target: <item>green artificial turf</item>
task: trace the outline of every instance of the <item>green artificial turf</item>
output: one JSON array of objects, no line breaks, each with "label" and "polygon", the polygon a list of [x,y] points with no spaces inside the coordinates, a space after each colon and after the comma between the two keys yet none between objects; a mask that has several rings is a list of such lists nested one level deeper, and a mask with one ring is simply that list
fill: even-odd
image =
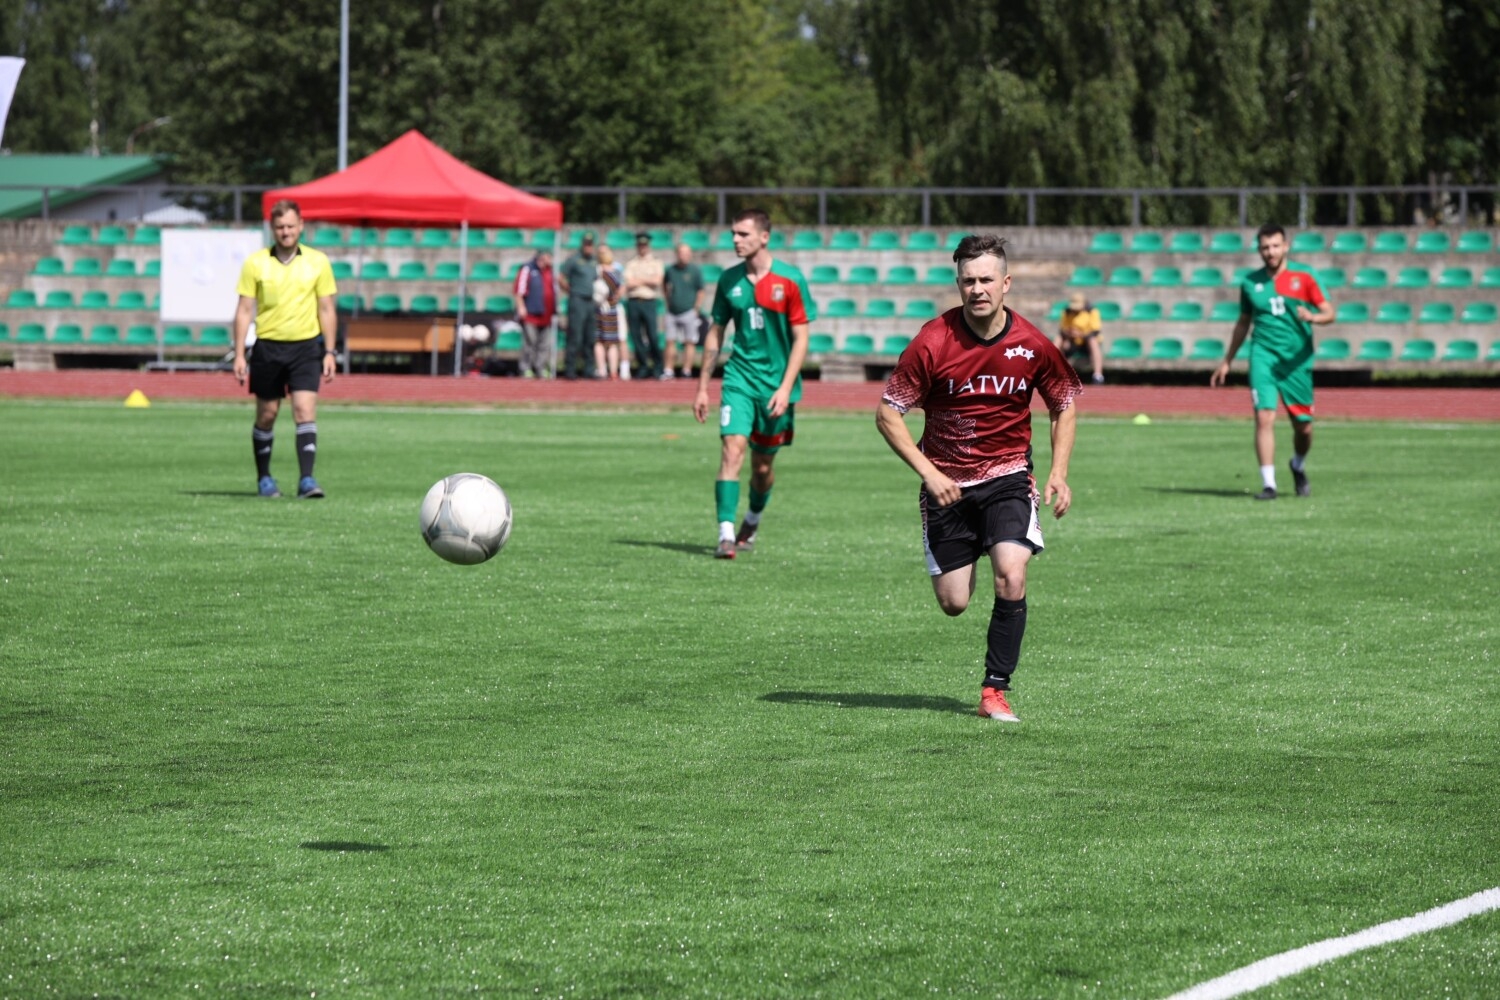
[{"label": "green artificial turf", "polygon": [[[686,415],[326,408],[320,417],[322,502],[254,498],[249,406],[4,403],[0,510],[0,997],[485,995],[526,997],[1163,996],[1270,955],[1414,913],[1500,884],[1500,731],[1496,628],[1500,432],[1494,425],[1320,424],[1309,499],[1258,503],[1249,422],[1083,420],[1073,464],[1074,512],[1045,524],[1049,551],[1031,564],[1029,627],[1013,700],[1023,723],[1009,727],[975,717],[989,598],[954,620],[940,614],[923,571],[913,475],[884,447],[869,415],[802,414],[754,553],[731,562],[710,559],[717,438]],[[1496,995],[1500,918],[1493,914],[1287,979],[1266,996]],[[484,472],[508,489],[517,515],[507,550],[478,568],[443,564],[419,540],[416,509],[430,483],[454,471]],[[295,481],[291,425],[282,420],[275,465],[284,487]]]}]

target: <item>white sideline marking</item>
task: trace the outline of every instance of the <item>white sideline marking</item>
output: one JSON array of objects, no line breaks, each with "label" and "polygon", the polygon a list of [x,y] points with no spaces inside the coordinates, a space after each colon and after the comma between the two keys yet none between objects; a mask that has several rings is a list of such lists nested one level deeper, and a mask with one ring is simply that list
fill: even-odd
[{"label": "white sideline marking", "polygon": [[1344,937],[1328,939],[1261,960],[1173,995],[1166,1000],[1225,1000],[1260,988],[1309,968],[1355,952],[1386,944],[1457,923],[1474,916],[1500,908],[1500,886],[1415,915],[1390,921]]}]

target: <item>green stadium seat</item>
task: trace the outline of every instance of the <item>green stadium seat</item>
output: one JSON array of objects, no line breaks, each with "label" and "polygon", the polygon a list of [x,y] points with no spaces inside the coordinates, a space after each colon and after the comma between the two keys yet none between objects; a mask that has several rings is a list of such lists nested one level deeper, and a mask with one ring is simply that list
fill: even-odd
[{"label": "green stadium seat", "polygon": [[348,312],[352,312],[363,309],[363,302],[361,296],[353,294],[339,294],[336,299],[336,307],[338,311]]},{"label": "green stadium seat", "polygon": [[77,324],[59,324],[55,329],[50,339],[54,343],[81,343],[84,339],[83,329]]},{"label": "green stadium seat", "polygon": [[1477,362],[1480,358],[1480,347],[1477,341],[1471,340],[1455,340],[1449,342],[1444,349],[1441,360],[1445,362]]},{"label": "green stadium seat", "polygon": [[70,291],[62,290],[54,290],[46,293],[45,297],[42,303],[43,308],[56,309],[70,309],[75,307],[74,297]]},{"label": "green stadium seat", "polygon": [[1208,318],[1209,322],[1236,322],[1240,314],[1240,307],[1238,302],[1216,302],[1211,308]]},{"label": "green stadium seat", "polygon": [[1296,233],[1292,238],[1290,246],[1290,253],[1295,254],[1313,253],[1324,252],[1326,245],[1325,238],[1320,232],[1302,231]]},{"label": "green stadium seat", "polygon": [[345,245],[353,247],[374,247],[380,244],[380,230],[372,227],[365,228],[356,228],[349,231],[345,239]]},{"label": "green stadium seat", "polygon": [[386,230],[383,242],[386,247],[409,248],[415,246],[416,238],[413,230],[406,228],[393,228]]},{"label": "green stadium seat", "polygon": [[823,249],[823,239],[821,233],[816,230],[800,230],[793,234],[789,247],[792,251],[814,251]]},{"label": "green stadium seat", "polygon": [[1362,361],[1390,361],[1394,355],[1394,350],[1390,341],[1382,339],[1371,339],[1363,342],[1355,359]]},{"label": "green stadium seat", "polygon": [[895,285],[903,285],[916,284],[918,280],[915,267],[901,265],[890,268],[886,274],[885,283]]},{"label": "green stadium seat", "polygon": [[934,318],[939,314],[935,303],[928,300],[912,300],[907,302],[901,313],[902,318],[918,320],[929,320]]},{"label": "green stadium seat", "polygon": [[456,242],[452,231],[444,229],[427,229],[422,232],[418,242],[418,247],[431,249],[435,248],[442,249],[454,246]]},{"label": "green stadium seat", "polygon": [[439,303],[438,296],[431,294],[419,294],[412,296],[408,306],[408,311],[415,313],[430,314],[438,312]]},{"label": "green stadium seat", "polygon": [[1129,253],[1158,253],[1163,251],[1165,246],[1164,238],[1160,233],[1148,231],[1134,233],[1129,242]]},{"label": "green stadium seat", "polygon": [[198,331],[197,343],[201,346],[210,347],[230,347],[232,343],[230,330],[223,326],[206,326]]},{"label": "green stadium seat", "polygon": [[1067,302],[1060,300],[1053,303],[1048,312],[1047,318],[1051,321],[1059,321],[1066,308]]},{"label": "green stadium seat", "polygon": [[1152,270],[1149,282],[1150,286],[1162,288],[1178,287],[1183,284],[1183,275],[1181,269],[1176,267],[1159,267]]},{"label": "green stadium seat", "polygon": [[105,277],[118,278],[136,278],[136,267],[134,259],[124,258],[117,258],[110,261],[105,270]]},{"label": "green stadium seat", "polygon": [[377,281],[392,278],[388,263],[381,261],[367,261],[362,266],[360,272],[360,279],[366,281]]},{"label": "green stadium seat", "polygon": [[121,335],[118,326],[110,324],[98,324],[91,328],[86,338],[88,343],[95,344],[118,344],[121,340]]},{"label": "green stadium seat", "polygon": [[1118,233],[1104,232],[1095,235],[1089,249],[1089,253],[1124,253],[1125,244],[1123,235]]},{"label": "green stadium seat", "polygon": [[32,275],[43,276],[59,276],[65,273],[65,265],[61,259],[54,257],[43,257],[38,259],[32,271]]},{"label": "green stadium seat", "polygon": [[1456,245],[1457,251],[1461,253],[1490,253],[1494,248],[1494,241],[1491,233],[1483,231],[1466,231],[1460,235]]},{"label": "green stadium seat", "polygon": [[833,234],[829,240],[827,246],[830,250],[842,251],[857,250],[861,248],[861,239],[859,233],[851,231],[840,231]]},{"label": "green stadium seat", "polygon": [[1139,287],[1142,283],[1142,273],[1140,268],[1132,266],[1121,266],[1112,272],[1108,280],[1108,285],[1115,287]]},{"label": "green stadium seat", "polygon": [[496,249],[507,250],[515,250],[524,249],[527,244],[527,238],[524,230],[514,229],[503,229],[496,232],[493,245]]},{"label": "green stadium seat", "polygon": [[937,252],[940,248],[940,242],[936,233],[929,231],[916,231],[909,234],[906,241],[906,250],[916,252]]},{"label": "green stadium seat", "polygon": [[330,226],[322,226],[312,231],[310,238],[305,240],[311,247],[323,249],[343,246],[343,238],[339,228]]},{"label": "green stadium seat", "polygon": [[9,293],[6,304],[7,308],[36,308],[38,303],[35,293],[28,289],[14,289]]},{"label": "green stadium seat", "polygon": [[1331,253],[1340,254],[1353,254],[1367,252],[1368,244],[1365,234],[1358,232],[1342,232],[1335,236],[1329,248]]},{"label": "green stadium seat", "polygon": [[1472,286],[1474,279],[1472,269],[1460,267],[1448,267],[1441,270],[1435,284],[1438,289],[1465,289]]},{"label": "green stadium seat", "polygon": [[1190,287],[1202,288],[1217,287],[1223,284],[1224,280],[1222,272],[1218,268],[1208,267],[1199,267],[1192,270],[1186,283]]},{"label": "green stadium seat", "polygon": [[1123,360],[1132,360],[1140,358],[1142,353],[1142,347],[1140,339],[1135,337],[1119,337],[1112,340],[1105,354],[1106,359],[1118,361]]},{"label": "green stadium seat", "polygon": [[1159,302],[1136,302],[1131,308],[1128,319],[1132,321],[1160,321],[1163,317],[1163,307]]},{"label": "green stadium seat", "polygon": [[912,338],[904,335],[891,335],[884,338],[879,349],[880,354],[897,356],[901,354],[909,344]]},{"label": "green stadium seat", "polygon": [[1413,339],[1405,342],[1398,359],[1405,362],[1426,362],[1436,360],[1437,354],[1436,346],[1432,341],[1424,339]]},{"label": "green stadium seat", "polygon": [[493,346],[497,351],[519,351],[523,345],[523,333],[519,330],[506,330],[498,333]]},{"label": "green stadium seat", "polygon": [[[460,303],[460,297],[456,295],[450,295],[446,302],[446,312],[455,313],[459,311]],[[462,308],[466,313],[476,311],[476,299],[472,296],[466,295],[462,297]]]},{"label": "green stadium seat", "polygon": [[1479,302],[1466,305],[1460,317],[1462,323],[1486,323],[1493,324],[1500,320],[1500,306],[1491,302]]},{"label": "green stadium seat", "polygon": [[1406,236],[1401,233],[1382,233],[1377,235],[1371,247],[1371,252],[1378,253],[1403,254],[1407,252],[1408,244]]},{"label": "green stadium seat", "polygon": [[788,240],[786,234],[780,230],[775,230],[770,235],[767,246],[772,251],[782,250],[788,248]]},{"label": "green stadium seat", "polygon": [[1347,285],[1347,276],[1342,268],[1321,268],[1314,271],[1319,284],[1325,291],[1341,289]]},{"label": "green stadium seat", "polygon": [[835,350],[835,341],[832,335],[824,333],[817,333],[809,335],[808,353],[813,354],[829,353]]},{"label": "green stadium seat", "polygon": [[1368,322],[1370,318],[1370,312],[1368,304],[1361,302],[1346,302],[1336,305],[1336,321],[1342,323],[1361,323]]},{"label": "green stadium seat", "polygon": [[1089,266],[1076,267],[1067,284],[1077,287],[1096,287],[1104,284],[1104,275],[1101,268]]},{"label": "green stadium seat", "polygon": [[153,245],[159,245],[161,241],[161,227],[154,225],[138,225],[132,235],[130,243],[138,246]]},{"label": "green stadium seat", "polygon": [[1450,250],[1451,242],[1447,233],[1435,231],[1420,233],[1412,246],[1415,253],[1445,253]]},{"label": "green stadium seat", "polygon": [[723,269],[722,265],[710,263],[701,264],[701,270],[704,280],[707,285],[711,286],[718,282],[723,273]]},{"label": "green stadium seat", "polygon": [[146,277],[160,277],[161,262],[159,258],[145,260],[141,268],[141,276]]},{"label": "green stadium seat", "polygon": [[1245,241],[1239,233],[1230,232],[1214,234],[1209,244],[1209,253],[1230,254],[1242,253],[1246,251]]},{"label": "green stadium seat", "polygon": [[1314,357],[1314,361],[1340,361],[1347,360],[1351,353],[1351,345],[1347,339],[1339,338],[1326,338],[1317,341]]},{"label": "green stadium seat", "polygon": [[472,267],[469,280],[476,282],[492,282],[502,280],[498,261],[481,261],[475,263]]},{"label": "green stadium seat", "polygon": [[59,245],[87,245],[93,242],[92,230],[89,226],[81,225],[67,225],[59,241]]},{"label": "green stadium seat", "polygon": [[130,237],[124,227],[116,225],[102,226],[95,240],[96,245],[115,246],[127,243]]},{"label": "green stadium seat", "polygon": [[1409,323],[1412,319],[1412,309],[1410,304],[1405,302],[1389,302],[1381,305],[1376,312],[1374,319],[1376,323]]},{"label": "green stadium seat", "polygon": [[809,282],[815,284],[838,283],[840,279],[838,268],[832,265],[814,265],[809,274]]},{"label": "green stadium seat", "polygon": [[1500,362],[1500,339],[1493,342],[1485,360],[1488,362]]},{"label": "green stadium seat", "polygon": [[665,252],[674,249],[675,243],[671,231],[667,229],[649,229],[650,240],[653,250]]},{"label": "green stadium seat", "polygon": [[950,232],[944,241],[943,250],[950,254],[956,250],[961,242],[970,233],[964,232]]},{"label": "green stadium seat", "polygon": [[1500,289],[1500,267],[1487,267],[1482,273],[1479,278],[1478,287],[1482,289]]},{"label": "green stadium seat", "polygon": [[1175,233],[1168,246],[1169,251],[1173,253],[1203,253],[1205,245],[1202,234],[1194,232]]},{"label": "green stadium seat", "polygon": [[402,311],[402,303],[399,295],[388,293],[376,295],[372,302],[372,311],[379,313],[392,313]]},{"label": "green stadium seat", "polygon": [[147,325],[132,325],[127,330],[124,337],[124,343],[133,346],[155,345],[157,341],[157,335],[154,327]]},{"label": "green stadium seat", "polygon": [[180,325],[172,325],[164,328],[162,337],[164,346],[184,346],[192,343],[192,332],[189,327]]},{"label": "green stadium seat", "polygon": [[874,284],[878,282],[878,271],[874,266],[864,265],[858,265],[851,267],[845,279],[848,284]]},{"label": "green stadium seat", "polygon": [[1230,285],[1237,286],[1241,284],[1251,274],[1255,272],[1258,268],[1247,266],[1241,266],[1233,269],[1229,283]]},{"label": "green stadium seat", "polygon": [[606,246],[615,251],[631,250],[634,246],[634,231],[617,229],[607,233],[604,241]]},{"label": "green stadium seat", "polygon": [[1351,287],[1355,289],[1375,289],[1386,288],[1388,281],[1388,275],[1384,269],[1375,267],[1363,267],[1356,271],[1351,282]]},{"label": "green stadium seat", "polygon": [[830,300],[822,317],[828,319],[849,318],[855,316],[857,312],[856,304],[853,299],[842,298]]},{"label": "green stadium seat", "polygon": [[11,338],[11,332],[8,324],[0,323],[0,343],[10,342]]},{"label": "green stadium seat", "polygon": [[47,338],[45,328],[42,324],[34,323],[27,323],[19,326],[14,338],[15,342],[22,343],[31,343],[42,342]]},{"label": "green stadium seat", "polygon": [[120,293],[114,307],[121,310],[143,310],[149,307],[144,292],[137,290],[127,290]]},{"label": "green stadium seat", "polygon": [[509,295],[493,295],[486,298],[483,311],[506,314],[514,313],[516,308],[514,298]]},{"label": "green stadium seat", "polygon": [[553,230],[543,230],[532,231],[528,245],[532,248],[538,250],[552,250],[557,239],[557,232]]},{"label": "green stadium seat", "polygon": [[714,243],[713,249],[721,251],[733,252],[733,237],[731,231],[725,230],[719,235]]},{"label": "green stadium seat", "polygon": [[868,301],[863,315],[869,318],[893,318],[896,314],[895,303],[889,299],[877,298]]},{"label": "green stadium seat", "polygon": [[1217,361],[1222,359],[1226,346],[1224,342],[1215,338],[1201,338],[1194,341],[1191,351],[1187,356],[1187,360],[1200,362],[1209,361]]},{"label": "green stadium seat", "polygon": [[886,231],[878,231],[871,234],[865,249],[872,251],[893,251],[901,249],[900,235],[896,232]]},{"label": "green stadium seat", "polygon": [[867,334],[855,333],[846,336],[840,349],[842,353],[851,354],[873,354],[875,350],[873,337]]},{"label": "green stadium seat", "polygon": [[1182,359],[1184,352],[1183,344],[1180,339],[1168,337],[1155,339],[1146,360],[1159,361],[1169,361]]},{"label": "green stadium seat", "polygon": [[942,285],[953,285],[956,281],[956,268],[951,265],[931,266],[927,271],[923,280],[923,284]]},{"label": "green stadium seat", "polygon": [[427,265],[421,261],[406,261],[399,265],[395,274],[396,280],[409,281],[427,280],[428,276]]},{"label": "green stadium seat", "polygon": [[507,267],[504,275],[503,280],[507,282],[513,283],[517,280],[520,271],[523,265],[521,262],[514,262]]},{"label": "green stadium seat", "polygon": [[1123,310],[1118,302],[1105,300],[1094,303],[1095,307],[1099,311],[1101,320],[1106,322],[1113,321],[1120,321],[1123,317]]},{"label": "green stadium seat", "polygon": [[1426,288],[1430,282],[1430,274],[1426,268],[1406,267],[1398,271],[1393,287],[1399,289],[1417,289]]},{"label": "green stadium seat", "polygon": [[74,261],[71,272],[72,276],[87,277],[96,277],[103,275],[103,267],[100,260],[93,258],[81,258]]},{"label": "green stadium seat", "polygon": [[431,271],[433,280],[445,282],[455,282],[459,280],[461,272],[459,263],[455,261],[444,261],[436,263]]},{"label": "green stadium seat", "polygon": [[1422,305],[1418,317],[1418,323],[1451,323],[1456,321],[1456,309],[1452,304],[1444,302],[1429,302]]},{"label": "green stadium seat", "polygon": [[1179,322],[1200,322],[1204,320],[1204,309],[1201,304],[1194,302],[1178,302],[1173,305],[1167,317],[1168,321]]}]

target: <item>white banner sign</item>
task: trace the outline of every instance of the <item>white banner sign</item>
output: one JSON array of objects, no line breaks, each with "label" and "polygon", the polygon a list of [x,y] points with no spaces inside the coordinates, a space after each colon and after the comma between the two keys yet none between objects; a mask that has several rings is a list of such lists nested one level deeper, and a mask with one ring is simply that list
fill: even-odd
[{"label": "white banner sign", "polygon": [[242,266],[247,257],[266,246],[261,230],[164,229],[162,233],[161,296],[160,314],[162,323],[230,324],[233,320],[238,301],[236,287]]},{"label": "white banner sign", "polygon": [[0,144],[3,144],[4,128],[25,60],[18,57],[0,57]]}]

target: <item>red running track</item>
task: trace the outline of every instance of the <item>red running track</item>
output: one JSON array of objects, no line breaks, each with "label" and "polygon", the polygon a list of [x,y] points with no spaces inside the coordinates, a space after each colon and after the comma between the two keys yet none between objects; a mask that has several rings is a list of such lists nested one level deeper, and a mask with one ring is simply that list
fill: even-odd
[{"label": "red running track", "polygon": [[[326,402],[538,407],[685,408],[692,405],[697,383],[688,380],[610,382],[438,376],[350,374],[326,383],[320,396]],[[153,372],[87,369],[26,373],[0,368],[0,397],[120,399],[139,388],[150,400],[246,400],[246,391],[226,372]],[[1500,389],[1408,388],[1321,388],[1316,391],[1319,418],[1361,420],[1500,421]],[[1108,386],[1089,387],[1080,401],[1080,412],[1115,415],[1249,417],[1248,392],[1243,388]],[[805,409],[873,410],[879,400],[881,383],[837,383],[808,381],[800,407]]]}]

